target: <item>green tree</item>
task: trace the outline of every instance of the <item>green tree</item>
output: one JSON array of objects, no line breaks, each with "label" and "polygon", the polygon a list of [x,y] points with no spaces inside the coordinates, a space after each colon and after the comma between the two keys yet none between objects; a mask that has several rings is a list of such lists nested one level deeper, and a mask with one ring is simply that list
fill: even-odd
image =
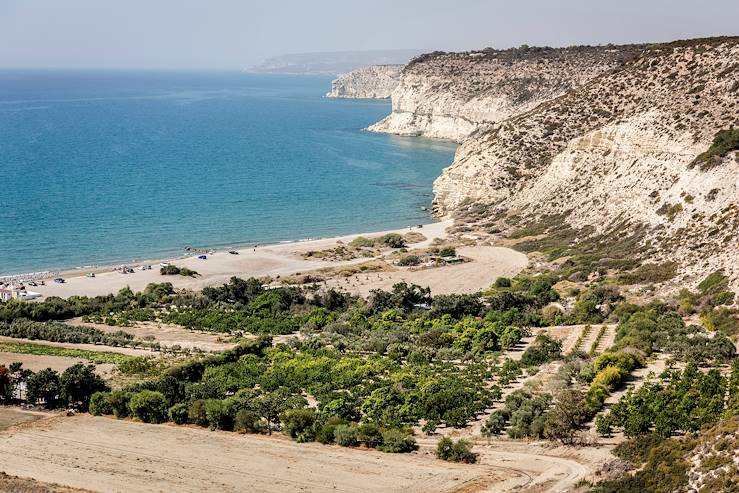
[{"label": "green tree", "polygon": [[553,407],[548,411],[545,423],[545,435],[549,438],[560,440],[564,444],[572,444],[577,433],[581,430],[583,425],[590,418],[585,405],[585,397],[582,392],[574,389],[566,389],[559,393],[556,398]]},{"label": "green tree", "polygon": [[62,388],[61,387],[59,375],[55,370],[47,368],[29,376],[26,382],[27,388],[27,398],[29,403],[36,404],[40,401],[43,401],[44,407],[48,409],[53,409],[57,407]]},{"label": "green tree", "polygon": [[109,388],[103,379],[95,373],[95,366],[91,364],[87,365],[79,363],[66,369],[61,375],[60,380],[62,395],[67,404],[78,408],[83,411],[87,411],[91,396],[95,393],[109,390]]},{"label": "green tree", "polygon": [[159,392],[148,390],[144,390],[133,395],[130,400],[129,405],[132,415],[146,423],[160,423],[166,421],[168,416],[168,407],[165,397]]}]

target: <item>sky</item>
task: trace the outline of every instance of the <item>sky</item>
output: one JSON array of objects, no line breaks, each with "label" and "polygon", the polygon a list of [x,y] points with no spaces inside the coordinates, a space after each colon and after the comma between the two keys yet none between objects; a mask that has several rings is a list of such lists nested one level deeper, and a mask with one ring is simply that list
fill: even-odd
[{"label": "sky", "polygon": [[503,48],[524,44],[556,46],[636,42],[652,42],[717,35],[739,35],[739,0],[540,0],[275,0],[263,1],[241,0],[0,0],[0,68],[122,68],[171,69],[238,69],[258,63],[265,57],[289,53],[353,50],[412,49],[456,51],[488,47]]}]

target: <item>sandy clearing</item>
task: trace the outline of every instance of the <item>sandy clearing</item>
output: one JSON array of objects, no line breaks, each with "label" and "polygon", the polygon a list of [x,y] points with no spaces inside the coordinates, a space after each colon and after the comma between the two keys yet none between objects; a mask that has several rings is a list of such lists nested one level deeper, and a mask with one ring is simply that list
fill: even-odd
[{"label": "sandy clearing", "polygon": [[[78,363],[89,364],[92,362],[80,358],[64,357],[60,356],[38,355],[4,352],[0,352],[0,365],[7,366],[14,362],[22,362],[24,368],[34,371],[34,372],[48,368],[61,372]],[[115,367],[114,364],[95,364],[97,373],[104,377],[109,375]]]},{"label": "sandy clearing", "polygon": [[435,268],[416,270],[401,270],[389,272],[359,274],[351,277],[332,279],[327,282],[328,286],[341,288],[353,293],[365,296],[373,289],[390,289],[395,284],[403,281],[431,288],[432,294],[471,293],[490,287],[499,276],[512,276],[521,271],[528,263],[527,255],[507,248],[487,246],[469,246],[457,248],[458,254],[470,258],[471,262]]},{"label": "sandy clearing", "polygon": [[[151,282],[172,282],[176,288],[201,289],[207,286],[226,283],[232,276],[243,277],[282,276],[324,268],[360,263],[368,260],[364,258],[341,262],[335,262],[319,260],[305,260],[300,254],[305,251],[325,249],[336,245],[338,241],[347,243],[359,236],[372,237],[381,236],[390,232],[407,233],[409,229],[405,229],[343,236],[316,240],[268,245],[255,248],[238,248],[239,255],[232,255],[225,251],[218,251],[208,255],[208,260],[199,260],[196,255],[170,261],[177,266],[191,268],[202,275],[195,278],[176,276],[162,276],[159,272],[159,262],[155,260],[131,262],[130,266],[146,264],[152,265],[152,270],[144,271],[137,270],[132,274],[123,274],[111,271],[112,267],[98,269],[95,278],[85,277],[85,273],[91,270],[79,270],[61,274],[68,281],[62,285],[47,281],[46,285],[30,288],[47,296],[68,297],[74,295],[85,295],[92,296],[113,293],[126,286],[135,291],[141,291]],[[435,238],[446,239],[446,230],[452,223],[451,219],[440,222],[424,225],[422,229],[412,228],[420,232],[428,239],[411,245],[412,248],[423,248],[431,244]]]},{"label": "sandy clearing", "polygon": [[454,464],[415,454],[390,454],[315,444],[297,444],[283,437],[246,435],[169,425],[151,425],[86,415],[53,417],[0,433],[0,463],[6,473],[105,492],[143,492],[166,491],[191,492],[216,491],[287,492],[300,491],[377,492],[447,492],[474,485],[483,487],[502,478],[493,474],[495,468]]}]

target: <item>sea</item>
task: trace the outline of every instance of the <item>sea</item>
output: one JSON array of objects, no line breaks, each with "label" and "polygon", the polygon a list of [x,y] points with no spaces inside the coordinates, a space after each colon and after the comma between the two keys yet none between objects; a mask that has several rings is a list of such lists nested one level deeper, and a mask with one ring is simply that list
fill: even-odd
[{"label": "sea", "polygon": [[186,247],[218,249],[398,228],[431,222],[432,181],[451,163],[456,146],[445,142],[370,133],[362,130],[390,113],[390,101],[325,99],[331,76],[246,74],[235,72],[1,70],[0,75],[0,275],[111,264],[139,259],[166,258],[183,254]]}]

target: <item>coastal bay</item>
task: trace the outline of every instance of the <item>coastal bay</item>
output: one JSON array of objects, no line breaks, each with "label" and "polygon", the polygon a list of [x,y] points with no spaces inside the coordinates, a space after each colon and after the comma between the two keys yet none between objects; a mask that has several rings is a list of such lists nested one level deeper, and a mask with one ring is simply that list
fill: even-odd
[{"label": "coastal bay", "polygon": [[431,183],[451,161],[456,145],[437,141],[372,134],[361,130],[391,111],[388,101],[343,101],[324,98],[331,76],[256,75],[227,72],[173,72],[4,70],[0,79],[0,149],[5,169],[0,197],[0,275],[132,263],[133,259],[168,258],[183,255],[185,247],[227,249],[242,246],[405,227],[430,221]]}]

